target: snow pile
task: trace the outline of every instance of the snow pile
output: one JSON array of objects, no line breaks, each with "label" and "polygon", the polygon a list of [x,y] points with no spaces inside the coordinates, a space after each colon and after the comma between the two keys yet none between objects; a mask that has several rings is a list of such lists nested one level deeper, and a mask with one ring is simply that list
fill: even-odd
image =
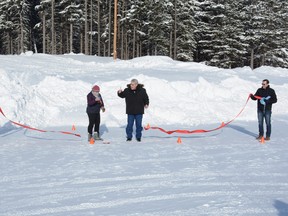
[{"label": "snow pile", "polygon": [[[156,125],[169,125],[178,124],[193,126],[201,124],[226,122],[235,117],[244,105],[249,93],[254,93],[264,78],[271,78],[272,85],[280,99],[274,110],[276,114],[287,114],[287,84],[282,80],[287,80],[287,69],[278,69],[266,67],[252,71],[247,67],[232,70],[215,68],[196,63],[186,63],[174,61],[167,57],[144,57],[126,61],[119,60],[115,62],[110,58],[102,58],[93,56],[75,55],[53,56],[41,54],[37,55],[1,56],[0,71],[0,89],[2,93],[0,97],[0,105],[8,118],[36,127],[58,126],[75,124],[84,126],[88,123],[85,111],[86,105],[86,96],[90,90],[92,85],[96,83],[101,87],[101,92],[104,99],[107,112],[102,115],[102,123],[109,127],[114,126],[118,127],[126,124],[125,102],[115,94],[119,88],[125,88],[132,78],[136,78],[145,85],[150,98],[150,107],[146,111],[144,122]],[[248,121],[256,119],[256,103],[250,102],[240,119]],[[1,118],[0,123],[4,124],[8,120]],[[274,77],[281,77],[280,81]]]},{"label": "snow pile", "polygon": [[[202,64],[177,62],[165,57],[146,57],[125,61],[73,54],[60,56],[25,54],[18,56],[0,56],[0,106],[10,119],[48,130],[63,131],[71,130],[72,124],[76,125],[76,131],[81,137],[72,136],[61,133],[41,133],[37,131],[21,129],[7,123],[7,119],[0,117],[0,154],[1,158],[0,199],[0,216],[33,216],[37,215],[68,216],[90,215],[145,216],[187,216],[202,215],[225,216],[237,215],[254,216],[280,216],[288,215],[288,185],[287,130],[288,124],[287,109],[288,69],[264,67],[252,71],[247,67],[227,70],[206,66]],[[224,128],[210,133],[194,134],[190,135],[176,134],[168,135],[157,130],[143,131],[142,141],[126,142],[125,131],[126,120],[124,100],[118,97],[116,93],[119,88],[125,88],[132,78],[136,78],[144,84],[150,97],[150,107],[146,111],[143,124],[162,126],[166,129],[209,129],[218,126],[220,122],[232,119],[242,109],[250,92],[254,93],[265,77],[269,79],[278,96],[278,103],[273,106],[272,129],[271,141],[262,144],[257,141],[256,103],[251,101],[238,119]],[[102,121],[100,132],[104,140],[110,141],[110,145],[97,142],[91,146],[87,140],[86,96],[95,82],[99,85],[106,104],[107,111],[101,115]],[[182,139],[182,144],[176,143],[179,135]]]}]

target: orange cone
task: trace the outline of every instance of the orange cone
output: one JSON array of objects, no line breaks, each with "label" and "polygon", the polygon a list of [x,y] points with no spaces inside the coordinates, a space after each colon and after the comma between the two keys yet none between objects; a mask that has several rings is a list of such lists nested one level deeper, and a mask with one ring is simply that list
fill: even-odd
[{"label": "orange cone", "polygon": [[94,144],[95,142],[93,136],[90,140],[90,144]]},{"label": "orange cone", "polygon": [[263,144],[265,143],[264,137],[262,137],[260,141],[262,145]]},{"label": "orange cone", "polygon": [[143,127],[147,130],[150,129],[150,124],[148,123],[146,127]]},{"label": "orange cone", "polygon": [[75,125],[72,125],[72,131],[76,131],[76,129]]},{"label": "orange cone", "polygon": [[182,142],[181,137],[178,137],[177,142],[179,144],[183,143]]}]

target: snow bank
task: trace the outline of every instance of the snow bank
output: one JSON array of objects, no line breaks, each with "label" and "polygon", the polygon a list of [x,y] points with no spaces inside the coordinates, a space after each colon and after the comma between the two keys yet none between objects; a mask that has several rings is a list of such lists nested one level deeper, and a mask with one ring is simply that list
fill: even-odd
[{"label": "snow bank", "polygon": [[[196,63],[185,63],[174,61],[166,57],[145,57],[127,61],[114,61],[110,58],[80,55],[49,56],[49,55],[38,54],[36,55],[0,56],[0,106],[9,118],[16,121],[37,127],[57,126],[74,124],[83,126],[87,125],[86,108],[86,96],[89,92],[93,84],[97,83],[100,87],[107,111],[102,114],[102,124],[109,126],[121,126],[126,124],[125,101],[117,96],[116,92],[120,88],[124,89],[132,78],[136,78],[145,85],[150,98],[150,106],[145,115],[144,124],[163,125],[179,124],[193,126],[201,124],[226,122],[235,117],[244,105],[249,93],[254,93],[260,86],[262,79],[267,78],[271,80],[271,85],[276,91],[279,101],[274,107],[274,115],[287,115],[287,82],[288,73],[287,69],[264,67],[253,71],[247,67],[227,70],[211,67]],[[249,102],[245,110],[239,119],[247,121],[256,120],[256,102]],[[6,124],[7,119],[0,117],[0,125]]]}]

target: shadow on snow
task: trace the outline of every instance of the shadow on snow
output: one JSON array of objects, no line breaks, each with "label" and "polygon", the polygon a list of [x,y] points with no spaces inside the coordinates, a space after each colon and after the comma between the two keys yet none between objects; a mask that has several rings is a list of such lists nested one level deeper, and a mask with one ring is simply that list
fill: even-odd
[{"label": "shadow on snow", "polygon": [[229,125],[226,127],[231,128],[235,130],[245,134],[253,137],[257,137],[258,134],[254,133],[250,131],[249,131],[243,127],[236,125]]},{"label": "shadow on snow", "polygon": [[19,128],[15,126],[10,122],[5,123],[1,128],[0,126],[0,135],[1,137],[10,136],[8,135],[13,134],[23,129],[21,128]]},{"label": "shadow on snow", "polygon": [[288,204],[283,202],[279,200],[275,200],[273,206],[274,204],[274,206],[278,211],[278,216],[287,216],[288,214]]}]

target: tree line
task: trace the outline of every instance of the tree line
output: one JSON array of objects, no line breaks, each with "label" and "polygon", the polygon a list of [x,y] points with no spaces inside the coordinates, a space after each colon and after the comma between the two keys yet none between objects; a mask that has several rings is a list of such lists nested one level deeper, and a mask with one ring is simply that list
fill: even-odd
[{"label": "tree line", "polygon": [[117,2],[117,57],[121,59],[128,59],[148,55],[164,55],[176,60],[202,62],[208,65],[226,68],[249,66],[253,68],[264,65],[288,67],[288,0],[120,0],[116,1],[110,0],[0,0],[0,54],[17,54],[31,50],[36,53],[58,54],[71,53],[83,53],[87,55],[108,56],[113,56],[114,16],[114,3]]}]

